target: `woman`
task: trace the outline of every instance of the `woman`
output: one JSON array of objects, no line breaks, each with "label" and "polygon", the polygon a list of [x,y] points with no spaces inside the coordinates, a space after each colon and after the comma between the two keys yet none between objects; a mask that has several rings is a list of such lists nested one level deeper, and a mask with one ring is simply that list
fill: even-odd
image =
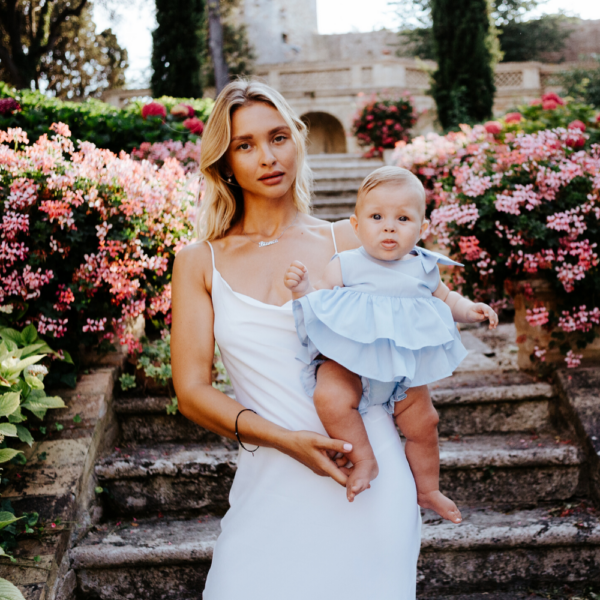
[{"label": "woman", "polygon": [[[172,365],[180,412],[205,428],[235,440],[236,429],[244,448],[260,447],[253,453],[240,449],[237,472],[230,494],[230,511],[225,515],[203,596],[204,600],[368,600],[414,600],[421,525],[414,482],[391,418],[379,407],[372,407],[365,416],[365,424],[380,467],[378,479],[351,504],[346,501],[343,461],[329,458],[352,450],[343,440],[329,439],[300,380],[301,363],[294,359],[300,344],[295,329],[290,295],[282,279],[289,262],[299,258],[318,278],[334,253],[359,246],[347,221],[332,226],[309,215],[310,172],[305,162],[306,129],[278,92],[261,83],[239,81],[229,84],[219,96],[204,133],[201,168],[207,182],[199,222],[200,241],[183,249],[176,258],[173,278]],[[215,338],[234,387],[236,401],[211,386],[211,373]]]}]

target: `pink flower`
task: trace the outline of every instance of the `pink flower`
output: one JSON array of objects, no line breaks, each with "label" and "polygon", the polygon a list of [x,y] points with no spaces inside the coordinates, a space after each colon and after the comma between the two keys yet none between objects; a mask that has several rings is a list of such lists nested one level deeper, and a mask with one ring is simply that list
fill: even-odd
[{"label": "pink flower", "polygon": [[586,132],[586,128],[585,124],[581,121],[579,120],[575,120],[570,123],[569,122],[568,129],[571,130],[579,130],[582,132]]},{"label": "pink flower", "polygon": [[542,108],[545,110],[553,110],[557,108],[559,104],[556,101],[552,100],[546,100],[542,102]]},{"label": "pink flower", "polygon": [[565,101],[559,96],[555,93],[554,92],[550,92],[545,94],[541,97],[542,103],[546,101],[552,101],[556,103],[558,105],[564,106],[565,105]]},{"label": "pink flower", "polygon": [[545,307],[537,307],[532,309],[527,309],[527,313],[526,318],[527,322],[533,327],[542,326],[548,323],[549,319],[549,313]]},{"label": "pink flower", "polygon": [[499,134],[502,130],[502,125],[500,122],[496,121],[487,121],[484,126],[486,131],[491,134],[495,135]]},{"label": "pink flower", "polygon": [[568,368],[574,368],[580,365],[583,354],[576,354],[570,349],[567,353],[565,360]]},{"label": "pink flower", "polygon": [[202,121],[196,117],[192,117],[185,120],[183,124],[191,133],[197,135],[201,135],[204,129],[204,125]]},{"label": "pink flower", "polygon": [[523,118],[520,112],[513,112],[505,115],[504,119],[507,124],[510,123],[519,123],[522,119]]},{"label": "pink flower", "polygon": [[189,118],[193,117],[195,113],[194,109],[191,105],[180,103],[174,106],[173,106],[169,113],[172,115],[181,118]]},{"label": "pink flower", "polygon": [[166,118],[166,111],[165,106],[157,102],[150,102],[142,107],[142,117],[145,119],[150,116],[153,117],[157,116],[159,117]]},{"label": "pink flower", "polygon": [[0,115],[5,116],[21,110],[21,106],[15,99],[11,98],[4,98],[0,100]]},{"label": "pink flower", "polygon": [[465,260],[471,261],[478,260],[481,256],[483,252],[479,245],[479,240],[474,236],[461,236],[459,240],[459,245],[460,251],[463,255]]},{"label": "pink flower", "polygon": [[565,141],[566,145],[574,149],[578,149],[584,147],[586,139],[580,132],[578,129],[573,129],[570,133]]},{"label": "pink flower", "polygon": [[56,132],[59,135],[67,138],[71,137],[71,132],[69,128],[65,123],[60,122],[58,123],[53,123],[50,127],[51,130]]},{"label": "pink flower", "polygon": [[540,99],[535,99],[531,101],[530,102],[530,106],[537,106],[542,104],[542,100]]}]

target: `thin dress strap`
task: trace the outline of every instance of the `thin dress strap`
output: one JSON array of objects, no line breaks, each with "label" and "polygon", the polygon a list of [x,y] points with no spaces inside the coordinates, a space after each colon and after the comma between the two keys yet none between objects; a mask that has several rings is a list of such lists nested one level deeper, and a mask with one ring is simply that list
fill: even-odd
[{"label": "thin dress strap", "polygon": [[331,226],[331,231],[334,247],[335,253],[337,256],[338,252],[334,229],[334,224],[332,221]]},{"label": "thin dress strap", "polygon": [[209,241],[205,242],[209,245],[211,251],[212,261],[213,270],[216,270],[214,252],[213,247]]}]

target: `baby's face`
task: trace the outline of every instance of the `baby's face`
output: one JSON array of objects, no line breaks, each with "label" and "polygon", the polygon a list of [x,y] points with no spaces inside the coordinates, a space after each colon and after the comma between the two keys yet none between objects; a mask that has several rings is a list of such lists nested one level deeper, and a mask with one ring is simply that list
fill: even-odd
[{"label": "baby's face", "polygon": [[357,215],[351,216],[351,222],[357,235],[366,251],[375,258],[382,260],[399,260],[408,255],[427,228],[428,223],[424,218],[422,201],[417,190],[409,185],[403,186],[392,184],[382,184],[368,192],[362,199]]}]

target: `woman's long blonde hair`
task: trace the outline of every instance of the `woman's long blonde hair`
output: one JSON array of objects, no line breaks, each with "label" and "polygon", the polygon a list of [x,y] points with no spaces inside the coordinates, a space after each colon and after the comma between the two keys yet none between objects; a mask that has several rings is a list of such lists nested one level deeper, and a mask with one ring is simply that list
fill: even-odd
[{"label": "woman's long blonde hair", "polygon": [[227,183],[224,177],[222,158],[229,147],[231,136],[231,116],[236,108],[259,102],[265,103],[276,108],[290,128],[292,137],[297,149],[297,174],[292,186],[294,204],[301,213],[310,213],[312,173],[305,159],[306,149],[307,127],[297,116],[280,93],[267,85],[256,81],[238,80],[227,85],[218,96],[202,137],[202,148],[200,168],[205,180],[204,194],[199,208],[196,226],[199,241],[212,240],[223,237],[230,228],[243,215],[243,195],[239,185]]}]

